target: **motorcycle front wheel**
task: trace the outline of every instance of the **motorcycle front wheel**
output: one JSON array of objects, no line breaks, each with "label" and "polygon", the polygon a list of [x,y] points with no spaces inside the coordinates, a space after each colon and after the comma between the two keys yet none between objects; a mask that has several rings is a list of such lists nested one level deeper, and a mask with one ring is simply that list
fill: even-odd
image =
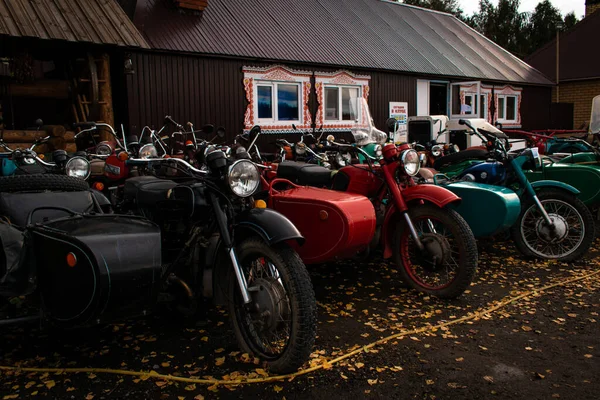
[{"label": "motorcycle front wheel", "polygon": [[244,272],[252,301],[248,305],[243,304],[238,284],[235,278],[230,279],[229,309],[234,331],[240,347],[245,351],[254,355],[266,362],[272,372],[285,373],[297,371],[309,358],[315,341],[317,312],[315,295],[307,269],[297,253],[285,243],[270,246],[259,238],[248,238],[235,247],[237,258]]},{"label": "motorcycle front wheel", "polygon": [[456,211],[427,204],[411,207],[409,214],[419,238],[423,246],[423,250],[419,249],[406,223],[401,220],[399,226],[395,231],[393,239],[393,255],[395,263],[399,266],[399,273],[402,280],[415,289],[442,298],[455,298],[461,295],[470,285],[476,272],[478,257],[476,241],[468,224]]},{"label": "motorcycle front wheel", "polygon": [[593,241],[595,235],[594,218],[592,214],[582,201],[572,194],[562,190],[550,189],[545,189],[538,192],[537,196],[553,223],[553,227],[547,224],[534,200],[531,198],[523,203],[521,213],[516,223],[511,229],[511,234],[516,246],[523,255],[545,259],[552,259],[563,262],[569,262],[579,259],[587,252]]}]

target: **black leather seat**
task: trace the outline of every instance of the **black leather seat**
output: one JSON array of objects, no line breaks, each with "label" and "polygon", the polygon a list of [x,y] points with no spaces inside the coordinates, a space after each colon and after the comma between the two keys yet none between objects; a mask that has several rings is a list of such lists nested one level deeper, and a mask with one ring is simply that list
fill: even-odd
[{"label": "black leather seat", "polygon": [[332,171],[324,167],[318,165],[291,161],[287,161],[279,164],[277,171],[278,178],[284,178],[301,185],[306,185],[320,187],[327,187],[331,186],[332,180]]},{"label": "black leather seat", "polygon": [[436,160],[433,165],[434,169],[438,170],[442,167],[447,165],[456,164],[466,160],[486,160],[489,156],[489,152],[484,149],[468,149],[442,157]]},{"label": "black leather seat", "polygon": [[124,194],[127,201],[135,201],[138,205],[145,206],[153,206],[157,203],[162,202],[167,200],[168,191],[177,186],[177,183],[169,180],[157,178],[152,176],[139,176],[126,180],[124,188]]}]

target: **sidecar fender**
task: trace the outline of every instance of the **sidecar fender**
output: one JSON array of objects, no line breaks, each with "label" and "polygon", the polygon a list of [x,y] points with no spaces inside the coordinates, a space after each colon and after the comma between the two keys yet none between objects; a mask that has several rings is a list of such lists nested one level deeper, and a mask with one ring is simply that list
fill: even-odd
[{"label": "sidecar fender", "polygon": [[296,240],[301,246],[304,242],[304,238],[300,232],[288,218],[278,212],[267,208],[263,209],[255,208],[239,214],[236,218],[235,233],[236,239],[241,235],[246,235],[249,233],[253,233],[257,234],[270,245],[290,240]]},{"label": "sidecar fender", "polygon": [[[439,186],[428,184],[422,184],[402,190],[404,201],[408,204],[414,201],[419,201],[428,202],[442,208],[450,204],[455,204],[461,201],[460,197],[453,193],[449,190]],[[399,215],[395,206],[393,205],[388,208],[385,216],[382,231],[382,241],[384,252],[384,259],[389,259],[392,255],[392,239],[394,234],[394,230],[397,229],[397,224],[402,224],[405,222],[398,218]]]},{"label": "sidecar fender", "polygon": [[577,195],[581,194],[579,190],[572,186],[563,182],[551,180],[539,180],[541,181],[532,182],[531,184],[534,190],[538,191],[537,190],[548,187],[549,188],[557,188],[565,190],[573,194]]}]

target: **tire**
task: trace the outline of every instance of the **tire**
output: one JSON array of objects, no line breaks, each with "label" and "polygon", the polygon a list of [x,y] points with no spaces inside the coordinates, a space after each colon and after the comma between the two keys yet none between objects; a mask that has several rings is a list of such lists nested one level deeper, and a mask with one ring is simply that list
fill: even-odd
[{"label": "tire", "polygon": [[[249,325],[245,319],[257,314],[247,311],[241,300],[241,296],[235,274],[231,271],[229,282],[229,309],[235,335],[241,349],[267,362],[270,370],[277,373],[288,373],[296,371],[309,359],[316,337],[317,314],[315,295],[307,269],[297,253],[286,244],[279,244],[271,247],[261,239],[255,237],[246,239],[239,245],[235,247],[237,259],[245,270],[248,261],[260,256],[263,261],[269,259],[279,272],[279,279],[275,278],[272,282],[273,287],[283,288],[287,295],[284,304],[291,323],[289,330],[289,338],[283,350],[277,354],[269,354],[257,344],[250,327],[256,329],[256,325]],[[246,278],[250,287],[259,280],[253,281],[246,272]],[[263,292],[262,291],[250,293],[251,297]],[[253,301],[252,305],[259,305]],[[283,303],[280,299],[277,304]],[[276,284],[280,282],[283,286]]]},{"label": "tire", "polygon": [[[478,257],[476,241],[468,224],[456,211],[446,208],[442,208],[429,204],[425,204],[409,208],[409,215],[421,239],[430,243],[446,246],[448,247],[441,250],[445,263],[445,273],[447,277],[450,267],[447,263],[454,261],[456,265],[453,269],[454,275],[447,283],[437,285],[425,281],[418,276],[418,269],[436,271],[441,266],[432,266],[431,258],[428,258],[431,253],[420,253],[405,222],[401,222],[393,237],[393,256],[401,277],[409,286],[417,290],[440,298],[451,299],[459,297],[470,285],[474,278],[477,269]],[[434,225],[436,233],[431,233],[428,224],[430,220]],[[442,236],[442,228],[448,234]],[[414,260],[422,262],[415,264]]]},{"label": "tire", "polygon": [[[551,254],[552,250],[561,251],[560,243],[564,243],[564,238],[558,242],[550,242],[541,237],[538,229],[530,231],[535,233],[538,242],[545,245],[544,249],[539,250],[532,241],[526,239],[526,232],[531,225],[529,217],[534,217],[534,213],[537,207],[533,199],[529,198],[524,202],[518,220],[511,229],[511,235],[519,251],[526,256],[548,259],[552,259],[562,262],[569,262],[579,259],[587,252],[595,237],[595,224],[593,215],[583,202],[573,194],[561,189],[542,189],[536,194],[542,204],[557,204],[561,206],[561,210],[570,210],[574,218],[569,220],[569,226],[574,233],[580,236],[571,250],[558,253]],[[540,221],[541,215],[536,211],[537,216],[533,221]]]},{"label": "tire", "polygon": [[89,190],[89,186],[87,182],[81,179],[64,175],[50,174],[33,174],[31,175],[16,175],[4,177],[0,177],[0,192],[12,193],[17,192],[28,192],[51,191],[70,192],[85,191]]},{"label": "tire", "polygon": [[436,160],[433,165],[434,169],[438,170],[447,165],[452,164],[456,164],[468,160],[486,160],[489,156],[489,151],[482,149],[467,149],[459,152],[450,154],[442,157]]}]

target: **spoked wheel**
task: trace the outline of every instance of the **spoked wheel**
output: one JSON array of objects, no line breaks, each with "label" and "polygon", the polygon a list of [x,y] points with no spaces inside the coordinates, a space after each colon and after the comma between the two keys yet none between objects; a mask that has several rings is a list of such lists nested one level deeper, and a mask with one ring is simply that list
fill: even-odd
[{"label": "spoked wheel", "polygon": [[553,224],[548,224],[532,198],[523,205],[519,219],[511,231],[513,238],[518,249],[525,255],[546,259],[553,259],[566,262],[576,260],[585,254],[589,248],[594,238],[595,232],[593,216],[584,203],[575,196],[564,191],[547,189],[539,192],[538,197]]},{"label": "spoked wheel", "polygon": [[399,268],[403,280],[415,289],[443,298],[455,298],[461,295],[471,283],[476,271],[478,256],[475,238],[468,224],[456,211],[449,209],[443,209],[430,205],[420,205],[410,209],[409,214],[424,248],[419,249],[406,223],[402,223],[401,227],[396,230],[394,238],[394,259]]},{"label": "spoked wheel", "polygon": [[244,306],[236,279],[231,279],[230,288],[230,312],[235,333],[241,348],[267,362],[273,372],[285,373],[296,371],[309,357],[316,337],[316,301],[310,278],[304,264],[296,252],[284,244],[272,247],[259,239],[254,238],[246,240],[236,247],[237,258],[244,270],[252,301]]}]

